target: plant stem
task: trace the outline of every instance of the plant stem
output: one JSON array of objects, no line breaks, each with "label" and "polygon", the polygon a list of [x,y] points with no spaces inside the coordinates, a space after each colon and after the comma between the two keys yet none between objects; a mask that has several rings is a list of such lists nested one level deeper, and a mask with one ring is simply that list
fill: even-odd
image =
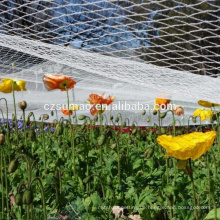
[{"label": "plant stem", "polygon": [[211,190],[210,186],[211,188],[210,183],[210,173],[209,162],[208,153],[206,154],[207,164],[208,178],[208,183],[209,197],[209,212],[211,208]]},{"label": "plant stem", "polygon": [[70,112],[69,103],[69,96],[68,89],[65,87],[67,95],[67,101],[68,107],[67,111],[68,109],[68,113],[70,124],[71,122]]},{"label": "plant stem", "polygon": [[[6,196],[5,194],[6,198],[6,203],[7,213],[9,213],[9,209],[8,194],[8,182],[7,175],[4,175],[5,176],[5,180],[6,192]],[[7,164],[6,166],[6,156],[7,155],[3,154],[3,161],[4,159],[3,163],[4,161],[5,174],[7,173],[6,168]]]},{"label": "plant stem", "polygon": [[44,191],[42,182],[40,178],[39,177],[35,177],[37,178],[34,178],[30,185],[31,188],[31,185],[35,182],[33,181],[38,181],[40,188],[41,192],[42,204],[43,206],[44,220],[47,220],[46,205]]},{"label": "plant stem", "polygon": [[16,104],[15,99],[14,84],[16,82],[13,82],[12,86],[13,100],[14,107],[15,119],[15,129],[16,133],[17,143],[18,145],[18,130],[17,119]]},{"label": "plant stem", "polygon": [[23,126],[24,130],[25,144],[27,148],[27,141],[26,128],[25,115],[25,110],[23,110]]},{"label": "plant stem", "polygon": [[3,183],[4,185],[3,180],[3,169],[4,171],[3,164],[3,150],[1,147],[1,156],[0,160],[1,164],[1,183],[2,197],[2,219],[4,219],[4,186]]},{"label": "plant stem", "polygon": [[[191,164],[191,159],[189,159],[189,163],[190,167],[189,175],[191,180],[192,189],[193,193],[194,205],[197,206],[198,204],[197,203],[196,194],[194,182],[193,176],[193,172]],[[198,220],[199,220],[198,215],[197,209],[195,209],[195,219]]]}]

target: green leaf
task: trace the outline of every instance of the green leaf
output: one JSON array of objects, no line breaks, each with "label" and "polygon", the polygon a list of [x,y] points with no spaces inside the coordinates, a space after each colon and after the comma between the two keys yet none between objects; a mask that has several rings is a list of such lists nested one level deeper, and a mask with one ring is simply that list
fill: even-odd
[{"label": "green leaf", "polygon": [[134,170],[140,167],[141,165],[141,159],[139,159],[135,161],[133,165],[133,168]]},{"label": "green leaf", "polygon": [[[207,215],[204,220],[215,220],[215,211],[213,208]],[[218,208],[217,211],[217,220],[220,220],[220,208]]]},{"label": "green leaf", "polygon": [[89,212],[89,211],[92,206],[92,202],[90,197],[88,197],[82,201],[84,202],[83,203],[87,212]]},{"label": "green leaf", "polygon": [[102,201],[97,192],[95,192],[91,195],[90,199],[91,198],[93,204],[92,208],[92,212],[101,211],[99,210],[98,210],[101,205],[102,205]]}]

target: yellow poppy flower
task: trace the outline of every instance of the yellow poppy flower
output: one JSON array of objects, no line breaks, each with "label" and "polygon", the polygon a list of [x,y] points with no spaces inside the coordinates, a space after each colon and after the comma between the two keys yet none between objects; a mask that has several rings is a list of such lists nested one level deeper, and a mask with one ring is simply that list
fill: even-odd
[{"label": "yellow poppy flower", "polygon": [[194,117],[200,116],[201,121],[206,121],[204,120],[210,119],[213,113],[211,110],[207,109],[201,109],[199,108],[195,110],[193,114]]},{"label": "yellow poppy flower", "polygon": [[80,105],[71,105],[70,109],[73,111],[77,111],[80,110]]},{"label": "yellow poppy flower", "polygon": [[2,79],[2,82],[4,83],[0,84],[0,92],[7,93],[11,93],[12,91],[12,86],[14,82],[14,91],[26,91],[25,85],[26,87],[26,82],[23,80],[16,80],[8,79],[4,78],[6,79]]},{"label": "yellow poppy flower", "polygon": [[213,143],[216,136],[216,132],[214,131],[210,131],[205,133],[200,132],[196,132],[188,134],[178,136],[174,137],[170,135],[162,135],[157,138],[157,141],[159,145],[160,145],[168,151],[168,154],[163,155],[166,156],[171,156],[181,160],[186,160],[190,158],[192,159],[196,159],[203,155],[204,153],[210,149]]},{"label": "yellow poppy flower", "polygon": [[199,99],[198,104],[204,107],[211,108],[211,107],[220,106],[220,104],[214,103],[209,102],[204,100],[200,100]]}]

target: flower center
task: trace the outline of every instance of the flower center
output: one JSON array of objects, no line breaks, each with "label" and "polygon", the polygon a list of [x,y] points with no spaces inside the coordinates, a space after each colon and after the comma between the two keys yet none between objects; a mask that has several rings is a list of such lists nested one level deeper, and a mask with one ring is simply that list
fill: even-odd
[{"label": "flower center", "polygon": [[59,85],[59,88],[64,89],[64,88],[68,88],[68,87],[70,83],[68,80],[66,80],[62,81]]}]

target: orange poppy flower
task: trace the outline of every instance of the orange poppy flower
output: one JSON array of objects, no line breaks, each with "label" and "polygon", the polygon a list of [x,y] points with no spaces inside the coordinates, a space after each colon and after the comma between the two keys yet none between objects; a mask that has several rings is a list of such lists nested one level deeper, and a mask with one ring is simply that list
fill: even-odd
[{"label": "orange poppy flower", "polygon": [[70,109],[68,114],[68,109],[61,109],[61,112],[65,115],[72,115],[73,113],[72,109],[71,111]]},{"label": "orange poppy flower", "polygon": [[158,98],[156,98],[155,101],[154,108],[155,110],[159,110],[160,107],[163,107],[163,109],[166,109],[168,104],[172,101],[168,99]]},{"label": "orange poppy flower", "polygon": [[[90,108],[90,112],[92,115],[93,116],[99,113],[99,114],[104,112],[105,110],[102,105],[109,105],[114,101],[115,97],[112,97],[110,96],[106,98],[104,93],[100,95],[94,94],[90,94],[89,98],[87,100],[88,103],[93,105],[91,109]],[[98,109],[97,107],[98,103],[100,105]]]},{"label": "orange poppy flower", "polygon": [[43,77],[43,81],[45,86],[48,91],[52,90],[59,89],[62,91],[65,91],[67,88],[68,90],[74,88],[74,86],[76,83],[73,79],[67,76],[59,74],[45,74]]},{"label": "orange poppy flower", "polygon": [[112,97],[110,96],[106,98],[104,93],[100,95],[94,94],[90,94],[89,98],[87,100],[88,103],[91,104],[105,104],[109,105],[110,104],[114,101],[115,97]]}]

